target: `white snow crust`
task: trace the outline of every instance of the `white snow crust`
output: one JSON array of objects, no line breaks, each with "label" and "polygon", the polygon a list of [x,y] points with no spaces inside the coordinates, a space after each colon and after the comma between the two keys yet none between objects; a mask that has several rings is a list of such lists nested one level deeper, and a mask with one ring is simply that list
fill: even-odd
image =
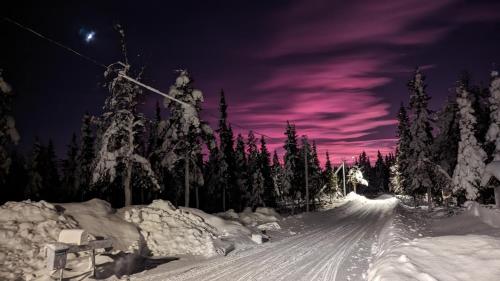
[{"label": "white snow crust", "polygon": [[0,280],[34,280],[42,277],[46,274],[45,265],[45,257],[44,248],[46,243],[54,242],[58,239],[59,232],[63,229],[77,228],[78,224],[75,220],[65,215],[58,213],[54,205],[44,201],[36,202],[28,201],[19,202],[8,202],[0,207]]}]

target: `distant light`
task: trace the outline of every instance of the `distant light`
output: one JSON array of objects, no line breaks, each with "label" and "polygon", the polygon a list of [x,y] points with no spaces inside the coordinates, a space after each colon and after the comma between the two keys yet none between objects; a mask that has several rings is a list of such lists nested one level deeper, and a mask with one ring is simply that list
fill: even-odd
[{"label": "distant light", "polygon": [[94,31],[90,31],[90,32],[86,34],[85,39],[86,42],[89,43],[94,39],[95,33]]}]

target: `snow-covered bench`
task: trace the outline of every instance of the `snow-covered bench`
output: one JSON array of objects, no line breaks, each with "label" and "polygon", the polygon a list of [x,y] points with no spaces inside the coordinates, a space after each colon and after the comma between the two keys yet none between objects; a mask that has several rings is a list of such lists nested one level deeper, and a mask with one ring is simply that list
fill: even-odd
[{"label": "snow-covered bench", "polygon": [[112,242],[110,239],[94,240],[89,241],[89,236],[83,229],[63,229],[59,235],[58,242],[46,244],[47,269],[51,271],[54,270],[60,270],[59,280],[63,280],[63,274],[67,259],[67,254],[87,251],[91,252],[90,260],[92,268],[92,276],[95,277],[95,251],[98,249],[106,249],[112,247]]}]

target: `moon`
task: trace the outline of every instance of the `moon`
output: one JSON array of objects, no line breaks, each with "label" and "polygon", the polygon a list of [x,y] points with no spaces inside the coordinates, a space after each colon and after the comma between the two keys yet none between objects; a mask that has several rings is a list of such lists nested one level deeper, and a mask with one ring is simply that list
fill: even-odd
[{"label": "moon", "polygon": [[95,36],[95,32],[93,31],[89,31],[91,32],[86,33],[85,38],[86,43],[89,43],[94,40]]}]

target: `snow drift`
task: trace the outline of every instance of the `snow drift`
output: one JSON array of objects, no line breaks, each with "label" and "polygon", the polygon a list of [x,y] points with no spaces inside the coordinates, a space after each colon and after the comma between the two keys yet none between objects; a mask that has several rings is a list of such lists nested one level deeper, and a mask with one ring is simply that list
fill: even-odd
[{"label": "snow drift", "polygon": [[398,280],[403,281],[407,280],[432,281],[436,280],[445,281],[490,280],[497,280],[500,275],[500,240],[488,236],[476,235],[467,235],[465,236],[450,236],[432,237],[424,238],[402,244],[382,256],[371,269],[368,275],[368,280]]},{"label": "snow drift", "polygon": [[59,233],[62,229],[78,228],[78,223],[71,218],[58,212],[55,206],[44,201],[34,202],[28,200],[21,202],[8,202],[0,207],[0,265],[0,279],[5,280],[31,280],[36,279],[42,276],[46,273],[45,266],[45,260],[44,245],[47,243],[57,241]]},{"label": "snow drift", "polygon": [[[497,210],[489,209],[474,202],[466,202],[467,209],[457,215],[440,217],[426,211],[418,211],[413,208],[403,206],[399,207],[399,211],[392,221],[382,232],[376,252],[376,261],[370,265],[367,276],[369,280],[377,281],[382,280],[462,281],[469,280],[497,280],[500,275],[500,240],[498,236],[499,219]],[[422,232],[430,230],[429,234],[438,236],[421,238]],[[424,229],[426,217],[434,218]],[[446,214],[451,215],[453,211],[449,210]]]},{"label": "snow drift", "polygon": [[[27,201],[19,202],[8,202],[0,207],[0,265],[0,280],[36,280],[47,277],[44,247],[46,243],[56,242],[62,229],[84,229],[90,236],[108,238],[113,241],[113,254],[108,257],[98,256],[98,263],[107,263],[107,270],[121,270],[119,265],[124,261],[133,260],[143,255],[151,254],[157,256],[199,255],[203,256],[224,255],[231,251],[236,243],[251,243],[251,231],[240,223],[235,221],[228,221],[196,209],[184,208],[176,209],[169,201],[157,200],[147,206],[132,206],[117,210],[113,209],[108,202],[96,198],[86,202],[78,203],[51,204],[44,201],[36,202]],[[65,275],[81,274],[88,271],[88,259],[85,254],[69,254],[67,266],[73,270]],[[127,266],[133,266],[126,262]]]},{"label": "snow drift", "polygon": [[227,220],[237,221],[245,225],[254,227],[263,224],[281,221],[282,217],[272,208],[264,207],[258,207],[253,213],[251,209],[247,207],[241,213],[237,213],[232,209],[221,213],[217,213],[216,215]]},{"label": "snow drift", "polygon": [[496,209],[492,209],[482,206],[478,203],[473,201],[469,201],[465,204],[468,213],[476,217],[481,221],[487,224],[492,227],[496,228],[500,228],[500,210]]},{"label": "snow drift", "polygon": [[148,248],[154,256],[169,256],[182,254],[199,255],[208,257],[227,252],[220,247],[231,247],[219,239],[221,238],[242,235],[247,235],[251,232],[241,225],[227,222],[196,209],[184,208],[177,209],[170,202],[162,200],[156,200],[148,206],[138,206],[132,207],[125,211],[124,218],[138,226]]},{"label": "snow drift", "polygon": [[142,254],[146,253],[145,244],[140,232],[135,225],[123,219],[119,212],[112,208],[109,202],[98,199],[93,199],[88,201],[80,203],[73,203],[55,204],[64,214],[72,217],[77,221],[81,228],[85,229],[88,233],[96,237],[102,237],[111,239],[113,244],[113,249],[125,252],[132,253]]}]

